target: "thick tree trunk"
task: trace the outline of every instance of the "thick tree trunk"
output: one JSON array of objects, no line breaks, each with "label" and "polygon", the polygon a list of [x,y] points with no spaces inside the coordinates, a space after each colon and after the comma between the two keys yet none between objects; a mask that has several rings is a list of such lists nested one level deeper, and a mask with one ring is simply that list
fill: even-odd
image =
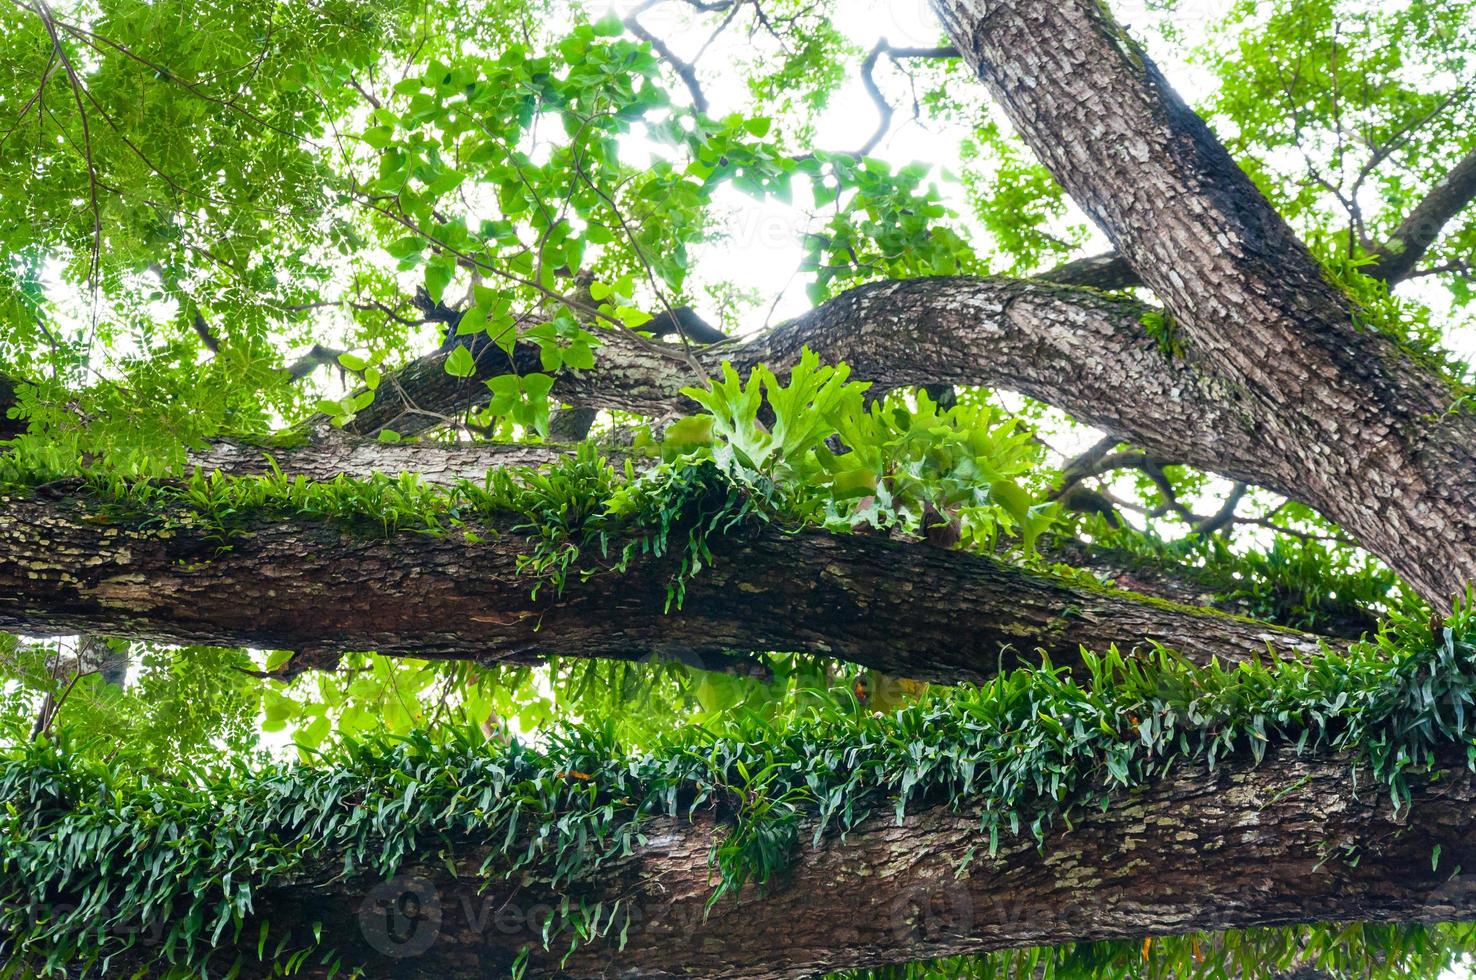
[{"label": "thick tree trunk", "polygon": [[1347,300],[1210,132],[1097,0],[1039,3],[1028,0],[933,0],[947,31],[1037,155],[1175,316],[1190,357],[1244,393],[1244,428],[1260,441],[1270,480],[1340,523],[1439,606],[1476,578],[1476,416],[1456,405],[1456,392],[1377,330],[1356,325]]},{"label": "thick tree trunk", "polygon": [[550,654],[627,659],[658,657],[699,663],[738,650],[812,651],[856,662],[899,676],[946,681],[979,680],[1046,651],[1060,663],[1077,662],[1081,646],[1102,652],[1114,643],[1125,652],[1157,641],[1198,659],[1240,660],[1274,649],[1286,656],[1316,653],[1316,638],[1215,613],[1057,582],[986,558],[861,535],[789,534],[770,527],[736,532],[713,545],[716,558],[689,583],[681,609],[666,610],[674,560],[643,558],[621,573],[597,574],[583,582],[576,570],[561,597],[548,584],[533,598],[534,580],[518,568],[531,546],[510,521],[475,528],[482,539],[474,543],[454,528],[447,535],[351,533],[324,523],[275,520],[248,529],[221,552],[221,539],[183,514],[174,528],[105,514],[79,500],[54,502],[0,498],[0,628],[24,633],[78,633],[300,651],[306,664],[330,664],[335,652],[360,651],[493,662],[530,662]]},{"label": "thick tree trunk", "polygon": [[[703,911],[714,884],[708,853],[723,829],[700,813],[696,822],[660,820],[648,825],[646,846],[569,895],[610,911],[617,898],[629,909],[626,947],[602,941],[581,945],[561,964],[569,937],[531,959],[529,976],[784,979],[834,970],[1077,940],[1117,939],[1319,921],[1444,921],[1476,915],[1476,884],[1458,869],[1476,867],[1476,779],[1465,767],[1464,750],[1453,749],[1438,760],[1452,770],[1438,781],[1414,780],[1412,809],[1393,814],[1387,794],[1352,772],[1346,759],[1272,754],[1258,767],[1245,760],[1223,762],[1214,772],[1183,765],[1103,810],[1084,810],[1037,849],[1033,841],[1004,839],[996,857],[986,853],[977,812],[941,806],[911,814],[898,826],[890,815],[875,817],[845,839],[811,850],[805,842],[793,871],[762,894],[755,889]],[[325,942],[376,977],[500,976],[563,897],[537,884],[515,885],[476,874],[486,851],[469,840],[454,847],[456,874],[431,852],[387,882],[365,876],[341,877],[341,862],[325,854],[322,872],[257,894],[254,913],[275,925],[320,923]]]}]

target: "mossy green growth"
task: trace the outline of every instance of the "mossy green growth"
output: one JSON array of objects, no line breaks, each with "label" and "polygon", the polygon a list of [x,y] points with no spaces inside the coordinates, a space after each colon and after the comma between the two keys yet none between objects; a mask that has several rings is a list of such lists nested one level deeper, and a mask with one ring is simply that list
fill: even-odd
[{"label": "mossy green growth", "polygon": [[[668,602],[680,602],[686,581],[711,559],[708,539],[733,533],[744,522],[804,523],[778,487],[761,477],[741,482],[720,470],[709,456],[695,454],[638,471],[628,461],[620,471],[587,443],[571,457],[551,468],[509,467],[489,471],[484,481],[432,485],[413,474],[316,481],[284,474],[274,466],[268,475],[235,477],[199,471],[181,480],[130,480],[102,473],[66,480],[68,495],[109,519],[168,529],[193,528],[224,553],[248,533],[274,520],[327,521],[355,534],[385,538],[398,534],[461,535],[473,543],[490,533],[516,533],[530,544],[519,566],[531,576],[534,595],[547,584],[560,591],[570,577],[622,570],[638,555],[671,556],[676,560]],[[46,480],[13,481],[0,489],[25,495],[46,488]]]},{"label": "mossy green growth", "polygon": [[[1167,568],[1174,581],[1192,585],[1218,607],[1260,621],[1320,634],[1351,638],[1376,631],[1378,619],[1390,610],[1409,617],[1428,616],[1429,609],[1389,569],[1364,552],[1311,539],[1277,538],[1268,548],[1238,553],[1219,536],[1192,535],[1169,541],[1129,530],[1111,528],[1101,523],[1093,527],[1094,542],[1082,556],[1089,563],[1102,563],[1151,576]],[[1055,569],[1063,575],[1082,575],[1064,565]]]},{"label": "mossy green growth", "polygon": [[1354,324],[1360,329],[1382,334],[1395,342],[1399,350],[1450,385],[1453,411],[1466,409],[1476,392],[1469,365],[1444,348],[1443,328],[1433,320],[1430,309],[1422,304],[1395,296],[1387,283],[1364,272],[1377,262],[1378,256],[1360,250],[1350,255],[1344,245],[1333,237],[1310,239],[1309,244],[1320,260],[1324,278],[1347,298]]},{"label": "mossy green growth", "polygon": [[[690,727],[672,732],[642,753],[627,752],[599,728],[575,726],[547,733],[541,745],[487,743],[479,735],[447,733],[341,743],[315,765],[236,766],[163,780],[48,742],[12,748],[0,759],[0,953],[24,972],[118,953],[127,940],[118,927],[162,915],[168,920],[163,944],[133,953],[197,971],[217,942],[243,934],[259,890],[326,858],[387,876],[413,856],[424,860],[472,846],[492,849],[481,871],[568,891],[635,847],[647,820],[712,810],[731,827],[712,853],[717,893],[780,880],[797,853],[862,823],[924,806],[950,805],[979,819],[979,857],[1020,836],[1050,848],[1050,832],[1077,807],[1100,806],[1168,771],[1256,762],[1269,751],[1345,755],[1402,807],[1442,746],[1465,746],[1468,763],[1476,756],[1476,626],[1468,604],[1437,636],[1416,620],[1400,621],[1371,641],[1311,661],[1200,667],[1164,651],[1149,658],[1089,657],[1080,675],[1045,664],[870,718],[824,703],[779,727],[746,716],[729,719],[720,733]],[[550,947],[603,934],[618,944],[619,915],[606,908],[594,915],[612,934],[591,927],[591,910],[568,906],[552,914],[544,932]],[[288,941],[275,924],[251,924],[268,951]]]},{"label": "mossy green growth", "polygon": [[[897,395],[866,402],[866,385],[849,380],[848,368],[824,366],[807,350],[785,380],[760,366],[744,381],[726,364],[723,379],[685,391],[710,413],[676,423],[642,469],[628,458],[619,472],[586,443],[573,456],[543,470],[520,467],[491,469],[484,480],[432,487],[413,474],[313,481],[289,477],[274,466],[266,476],[235,477],[197,472],[179,479],[150,480],[101,468],[79,473],[58,470],[49,456],[20,452],[0,454],[0,489],[23,492],[62,482],[118,516],[144,523],[196,526],[223,550],[262,521],[277,519],[330,520],[362,534],[461,533],[475,541],[490,521],[532,540],[522,568],[560,590],[571,576],[624,568],[639,554],[676,557],[667,605],[681,602],[685,582],[712,559],[708,539],[756,522],[847,531],[860,527],[922,537],[939,524],[952,525],[962,548],[990,554],[1017,549],[1025,561],[1035,560],[1034,541],[1056,522],[1059,506],[1044,501],[1038,447],[1029,433],[984,405],[940,407],[920,392],[911,403]],[[774,412],[770,425],[758,419],[765,403]]]}]

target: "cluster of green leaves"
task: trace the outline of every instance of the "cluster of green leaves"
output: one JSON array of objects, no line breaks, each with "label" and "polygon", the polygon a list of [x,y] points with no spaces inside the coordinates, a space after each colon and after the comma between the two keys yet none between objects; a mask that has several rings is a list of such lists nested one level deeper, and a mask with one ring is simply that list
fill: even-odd
[{"label": "cluster of green leaves", "polygon": [[[932,189],[921,189],[925,165],[895,171],[880,161],[820,153],[797,158],[769,139],[770,118],[735,115],[716,120],[672,106],[660,83],[659,63],[649,47],[624,38],[618,18],[575,27],[547,57],[515,44],[495,59],[474,56],[430,64],[425,74],[397,82],[391,103],[376,107],[360,139],[373,150],[378,172],[354,190],[394,238],[385,248],[402,270],[423,267],[423,287],[432,301],[452,300],[452,285],[465,279],[468,304],[455,331],[460,338],[485,337],[510,355],[519,341],[538,346],[543,372],[589,369],[599,342],[593,326],[639,328],[686,288],[689,246],[706,239],[715,191],[728,184],[752,196],[789,199],[795,178],[808,178],[816,206],[836,206],[825,233],[808,238],[816,299],[829,294],[829,283],[903,275],[951,273],[978,267],[962,238],[939,224],[948,215]],[[540,432],[545,428],[551,376],[494,377],[492,415],[513,415]],[[640,130],[673,157],[634,169],[620,159],[620,137]],[[539,155],[527,144],[535,132],[556,122],[565,136]],[[472,375],[474,358],[463,348],[447,358],[449,374]],[[580,273],[594,278],[586,296],[572,287]]]},{"label": "cluster of green leaves", "polygon": [[1005,134],[998,123],[991,121],[978,129],[963,145],[963,156],[972,164],[962,175],[972,209],[1012,273],[1029,275],[1065,258],[1086,240],[1086,226],[1075,224],[1051,230],[1062,224],[1067,212],[1064,191],[1049,172],[1014,137]]},{"label": "cluster of green leaves", "polygon": [[[57,44],[31,8],[6,7],[4,51],[22,83],[0,91],[0,104],[17,122],[0,142],[0,176],[15,193],[0,272],[0,309],[11,328],[0,341],[0,371],[30,382],[20,408],[36,451],[54,455],[56,468],[106,454],[133,475],[156,475],[178,465],[184,450],[213,435],[261,435],[316,408],[343,422],[375,398],[373,374],[411,354],[423,339],[404,288],[413,273],[430,298],[457,309],[461,342],[536,346],[541,372],[492,379],[492,403],[476,420],[480,425],[544,432],[552,373],[589,369],[599,342],[596,327],[640,327],[654,310],[685,300],[691,246],[713,236],[714,195],[723,186],[788,201],[796,178],[811,183],[817,205],[836,205],[822,264],[843,280],[958,270],[968,261],[960,236],[943,228],[936,192],[920,190],[923,171],[833,154],[798,155],[770,135],[773,117],[749,113],[714,119],[671,105],[656,55],[611,17],[592,22],[579,4],[565,11],[573,25],[554,29],[541,0],[483,5],[484,9],[389,0],[367,6],[331,4],[282,19],[267,5],[122,4],[100,12],[60,7]],[[817,73],[817,60],[850,53],[821,11],[807,5],[760,18],[778,48],[752,66],[788,89],[775,108],[798,96],[816,111],[844,69],[841,62]],[[287,349],[316,341],[370,351],[344,366],[367,382],[362,391],[326,398],[280,371]],[[471,353],[459,348],[445,361],[452,374],[471,375]],[[649,162],[627,163],[632,135],[653,151]],[[181,49],[171,25],[186,21],[200,40]],[[384,59],[399,63],[390,79],[375,79]],[[90,286],[90,303],[68,294],[71,286]],[[575,287],[581,273],[596,279],[586,293]],[[75,82],[57,59],[79,69]]]},{"label": "cluster of green leaves", "polygon": [[[326,173],[316,136],[354,98],[346,79],[371,67],[384,46],[405,39],[416,4],[335,2],[289,10],[261,0],[243,2],[55,5],[56,43],[36,10],[12,4],[0,12],[0,60],[12,67],[14,83],[0,88],[0,115],[7,127],[0,145],[0,181],[7,189],[7,218],[0,249],[8,255],[63,257],[75,272],[135,300],[147,300],[149,291],[163,289],[178,298],[211,291],[185,252],[204,247],[217,258],[221,271],[236,269],[271,296],[289,300],[315,264],[295,247],[294,236],[321,236]],[[129,277],[153,261],[160,267],[147,286]],[[25,337],[35,330],[35,318],[21,318],[10,324]],[[97,225],[106,228],[104,247],[94,255]],[[69,70],[75,70],[81,89],[69,91]]]},{"label": "cluster of green leaves", "polygon": [[147,771],[166,773],[228,754],[251,759],[258,750],[258,713],[263,692],[260,683],[235,669],[253,666],[245,651],[197,647],[168,648],[111,640],[119,664],[129,663],[131,676],[125,686],[111,683],[95,672],[78,676],[74,653],[49,644],[0,635],[0,667],[7,681],[0,688],[0,741],[15,745],[30,739],[39,699],[48,696],[62,709],[52,723],[51,732],[63,731],[73,743],[89,745],[96,754]]},{"label": "cluster of green leaves", "polygon": [[[305,340],[288,311],[314,302],[331,273],[328,246],[344,237],[349,222],[330,200],[334,177],[320,137],[356,98],[347,81],[408,35],[417,3],[331,3],[287,11],[270,2],[8,5],[0,14],[0,61],[13,68],[0,90],[0,179],[7,207],[0,239],[0,371],[29,382],[22,404],[33,438],[67,459],[106,453],[144,473],[156,471],[150,456],[169,456],[204,433],[266,431],[274,414],[301,411],[301,393],[280,382],[281,348]],[[195,323],[204,323],[218,350],[211,354]],[[55,20],[55,40],[40,12],[45,8]]]},{"label": "cluster of green leaves", "polygon": [[726,363],[723,378],[704,387],[682,389],[710,413],[681,420],[667,433],[667,445],[683,451],[706,446],[721,469],[748,485],[769,479],[784,489],[787,506],[808,521],[836,530],[895,529],[917,535],[951,525],[964,548],[994,551],[1001,531],[1018,537],[1027,556],[1033,554],[1035,540],[1056,520],[1057,507],[1040,503],[1039,444],[1012,419],[1003,419],[985,402],[966,402],[943,410],[922,391],[867,401],[868,384],[850,381],[847,367],[821,366],[813,353],[805,351],[784,382],[761,364],[745,381]]},{"label": "cluster of green leaves", "polygon": [[[0,931],[8,961],[20,969],[45,969],[117,955],[128,945],[128,924],[166,919],[162,944],[135,953],[198,970],[213,963],[211,949],[223,940],[240,941],[257,891],[323,857],[388,876],[409,856],[491,845],[479,874],[540,882],[565,895],[638,845],[645,820],[714,809],[731,827],[712,853],[720,893],[781,876],[806,837],[814,844],[872,818],[942,802],[979,815],[982,853],[1017,835],[1044,843],[1074,808],[1104,805],[1114,796],[1171,770],[1260,760],[1268,752],[1345,753],[1401,807],[1408,804],[1411,781],[1429,779],[1438,748],[1466,746],[1466,764],[1476,766],[1476,625],[1468,606],[1433,638],[1426,624],[1406,621],[1371,641],[1306,662],[1198,667],[1166,651],[1145,659],[1088,656],[1082,676],[1044,665],[1001,675],[990,683],[866,718],[820,704],[781,727],[739,716],[721,736],[695,727],[670,732],[642,753],[622,750],[597,723],[548,732],[541,747],[464,736],[438,740],[423,735],[344,742],[330,763],[249,768],[239,765],[161,780],[48,742],[22,745],[0,756],[0,795],[8,801],[0,826]],[[570,897],[543,922],[544,945],[618,937],[627,917]],[[264,922],[255,941],[259,956],[313,946],[307,928]],[[1254,946],[1206,942],[1199,953],[1229,957]]]},{"label": "cluster of green leaves", "polygon": [[942,202],[936,186],[922,184],[931,168],[918,162],[894,171],[886,162],[874,159],[855,160],[844,154],[822,156],[827,170],[812,177],[815,207],[832,209],[829,219],[820,229],[806,234],[804,268],[815,272],[806,293],[816,304],[859,282],[936,275],[979,274],[987,270],[966,239],[941,221],[955,216]]},{"label": "cluster of green leaves", "polygon": [[[263,731],[289,738],[305,760],[330,750],[336,739],[377,735],[407,735],[418,729],[437,739],[472,730],[535,733],[571,719],[598,719],[624,747],[646,748],[673,729],[690,723],[721,732],[730,713],[758,716],[778,725],[818,702],[849,707],[858,712],[889,709],[916,699],[928,686],[874,675],[856,667],[804,655],[754,654],[725,663],[690,664],[672,660],[631,662],[559,657],[537,667],[507,665],[489,668],[460,661],[429,661],[350,652],[334,673],[308,673],[285,685],[255,685],[242,691],[261,707]],[[81,714],[63,713],[53,727],[67,737],[98,735],[93,752],[127,751],[135,730],[95,723],[90,708]],[[148,751],[197,759],[191,730],[181,733],[190,744],[175,747],[172,731],[154,731]],[[35,703],[19,690],[13,692],[16,739],[22,737]],[[192,697],[204,710],[215,700],[211,689],[202,686]],[[267,669],[286,661],[287,652],[269,655]],[[191,689],[180,684],[179,695],[190,696]]]}]

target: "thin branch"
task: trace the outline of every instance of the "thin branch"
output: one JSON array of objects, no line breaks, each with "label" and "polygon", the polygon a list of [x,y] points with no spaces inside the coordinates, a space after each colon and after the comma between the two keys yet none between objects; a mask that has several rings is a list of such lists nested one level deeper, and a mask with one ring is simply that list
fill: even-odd
[{"label": "thin branch", "polygon": [[213,354],[219,354],[220,344],[218,338],[214,335],[201,313],[197,310],[194,315],[192,322],[193,329],[206,348]]},{"label": "thin branch", "polygon": [[1236,484],[1218,512],[1209,518],[1193,525],[1193,531],[1206,537],[1219,531],[1233,526],[1236,521],[1236,510],[1249,489],[1246,483],[1241,482]]},{"label": "thin branch", "polygon": [[944,59],[960,57],[960,52],[955,46],[947,46],[928,48],[906,47],[894,47],[884,38],[876,43],[863,61],[861,67],[861,82],[878,111],[879,119],[878,126],[871,136],[854,155],[858,157],[867,156],[877,147],[890,129],[895,110],[878,85],[875,75],[877,65],[882,55],[888,56],[895,65],[904,59]]},{"label": "thin branch", "polygon": [[707,115],[710,107],[709,102],[704,92],[694,64],[683,59],[672,50],[662,39],[645,28],[640,22],[636,14],[632,14],[624,19],[623,24],[632,34],[648,43],[658,56],[668,63],[689,91],[696,111],[703,115]]},{"label": "thin branch", "polygon": [[34,0],[34,10],[41,19],[52,42],[54,53],[61,63],[68,77],[79,116],[83,140],[83,152],[88,173],[90,206],[93,217],[93,238],[88,277],[96,289],[100,267],[102,228],[100,207],[98,197],[98,173],[94,155],[89,118],[83,102],[83,95],[86,90],[60,39],[56,20],[45,0]]}]

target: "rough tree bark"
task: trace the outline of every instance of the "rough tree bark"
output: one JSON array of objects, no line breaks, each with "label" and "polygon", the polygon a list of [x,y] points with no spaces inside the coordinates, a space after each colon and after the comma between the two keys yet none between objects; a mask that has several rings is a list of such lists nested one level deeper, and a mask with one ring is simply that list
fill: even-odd
[{"label": "rough tree bark", "polygon": [[69,634],[89,630],[111,636],[296,650],[306,663],[327,666],[337,653],[357,650],[484,662],[534,662],[550,654],[631,659],[653,656],[695,661],[755,650],[809,651],[831,655],[900,676],[951,682],[978,680],[1047,652],[1059,663],[1079,662],[1080,648],[1133,650],[1155,640],[1197,659],[1241,660],[1275,650],[1286,657],[1316,654],[1317,638],[1221,614],[1058,582],[982,557],[861,535],[791,534],[764,527],[714,543],[715,560],[690,582],[680,610],[667,611],[672,559],[640,559],[625,571],[572,579],[560,597],[546,584],[536,599],[518,561],[532,548],[510,520],[475,528],[482,540],[471,543],[461,534],[353,534],[323,522],[264,521],[228,542],[182,513],[173,527],[105,514],[77,499],[59,502],[0,498],[0,628],[16,632]]},{"label": "rough tree bark", "polygon": [[491,470],[515,467],[544,467],[569,458],[575,447],[556,445],[490,444],[382,443],[328,431],[303,444],[280,447],[266,447],[228,440],[219,440],[188,456],[189,464],[206,472],[218,472],[232,476],[266,475],[275,466],[288,476],[327,481],[342,475],[363,479],[379,474],[416,473],[429,484],[446,485],[462,480],[480,484]]},{"label": "rough tree bark", "polygon": [[[1451,869],[1476,867],[1476,779],[1456,749],[1436,760],[1452,770],[1439,782],[1415,778],[1412,808],[1395,815],[1384,792],[1357,790],[1348,759],[1271,754],[1259,767],[1244,759],[1223,762],[1214,772],[1183,766],[1109,808],[1078,813],[1072,829],[1052,831],[1040,851],[1031,840],[1005,839],[993,858],[981,844],[978,813],[940,806],[910,814],[899,826],[888,813],[816,851],[805,846],[792,872],[762,895],[752,889],[703,913],[712,888],[709,850],[723,828],[701,813],[695,822],[660,820],[649,826],[646,846],[570,894],[591,904],[622,899],[631,908],[626,949],[603,942],[582,945],[561,965],[567,937],[529,963],[532,976],[656,978],[779,978],[1062,941],[1119,939],[1319,920],[1440,921],[1476,913],[1476,881]],[[473,842],[457,842],[454,876],[438,855],[429,855],[388,882],[365,876],[343,877],[341,863],[326,855],[321,871],[258,894],[254,913],[273,922],[318,923],[350,963],[364,963],[370,975],[421,978],[498,974],[507,967],[563,897],[539,886],[487,880],[476,873],[486,852]],[[1441,848],[1438,871],[1430,859],[1436,844]],[[973,851],[974,860],[961,875],[958,866]]]},{"label": "rough tree bark", "polygon": [[1375,329],[1358,326],[1347,300],[1199,118],[1178,98],[1156,67],[1095,0],[1037,3],[1020,0],[932,0],[950,36],[1036,154],[1176,318],[1191,362],[1208,366],[1241,394],[1245,411],[1242,427],[1261,443],[1268,479],[1341,524],[1440,607],[1476,577],[1476,416],[1456,404],[1456,391]]},{"label": "rough tree bark", "polygon": [[[559,378],[553,395],[572,404],[625,410],[659,418],[696,409],[679,389],[704,382],[728,360],[743,374],[760,363],[783,372],[807,346],[827,362],[846,361],[859,379],[873,382],[881,390],[933,383],[986,385],[1016,390],[1042,399],[1153,451],[1175,448],[1169,455],[1213,469],[1250,473],[1259,466],[1254,440],[1244,435],[1243,412],[1232,388],[1166,356],[1140,322],[1150,306],[1088,290],[1003,278],[941,277],[874,284],[852,289],[808,314],[750,341],[720,344],[694,351],[695,373],[676,347],[607,332],[594,370]],[[479,353],[479,374],[463,380],[446,375],[442,351],[423,358],[397,374],[398,390],[389,388],[348,426],[356,434],[371,436],[386,428],[406,435],[436,425],[438,418],[487,401],[484,378],[507,370],[507,357],[486,344]]]}]

